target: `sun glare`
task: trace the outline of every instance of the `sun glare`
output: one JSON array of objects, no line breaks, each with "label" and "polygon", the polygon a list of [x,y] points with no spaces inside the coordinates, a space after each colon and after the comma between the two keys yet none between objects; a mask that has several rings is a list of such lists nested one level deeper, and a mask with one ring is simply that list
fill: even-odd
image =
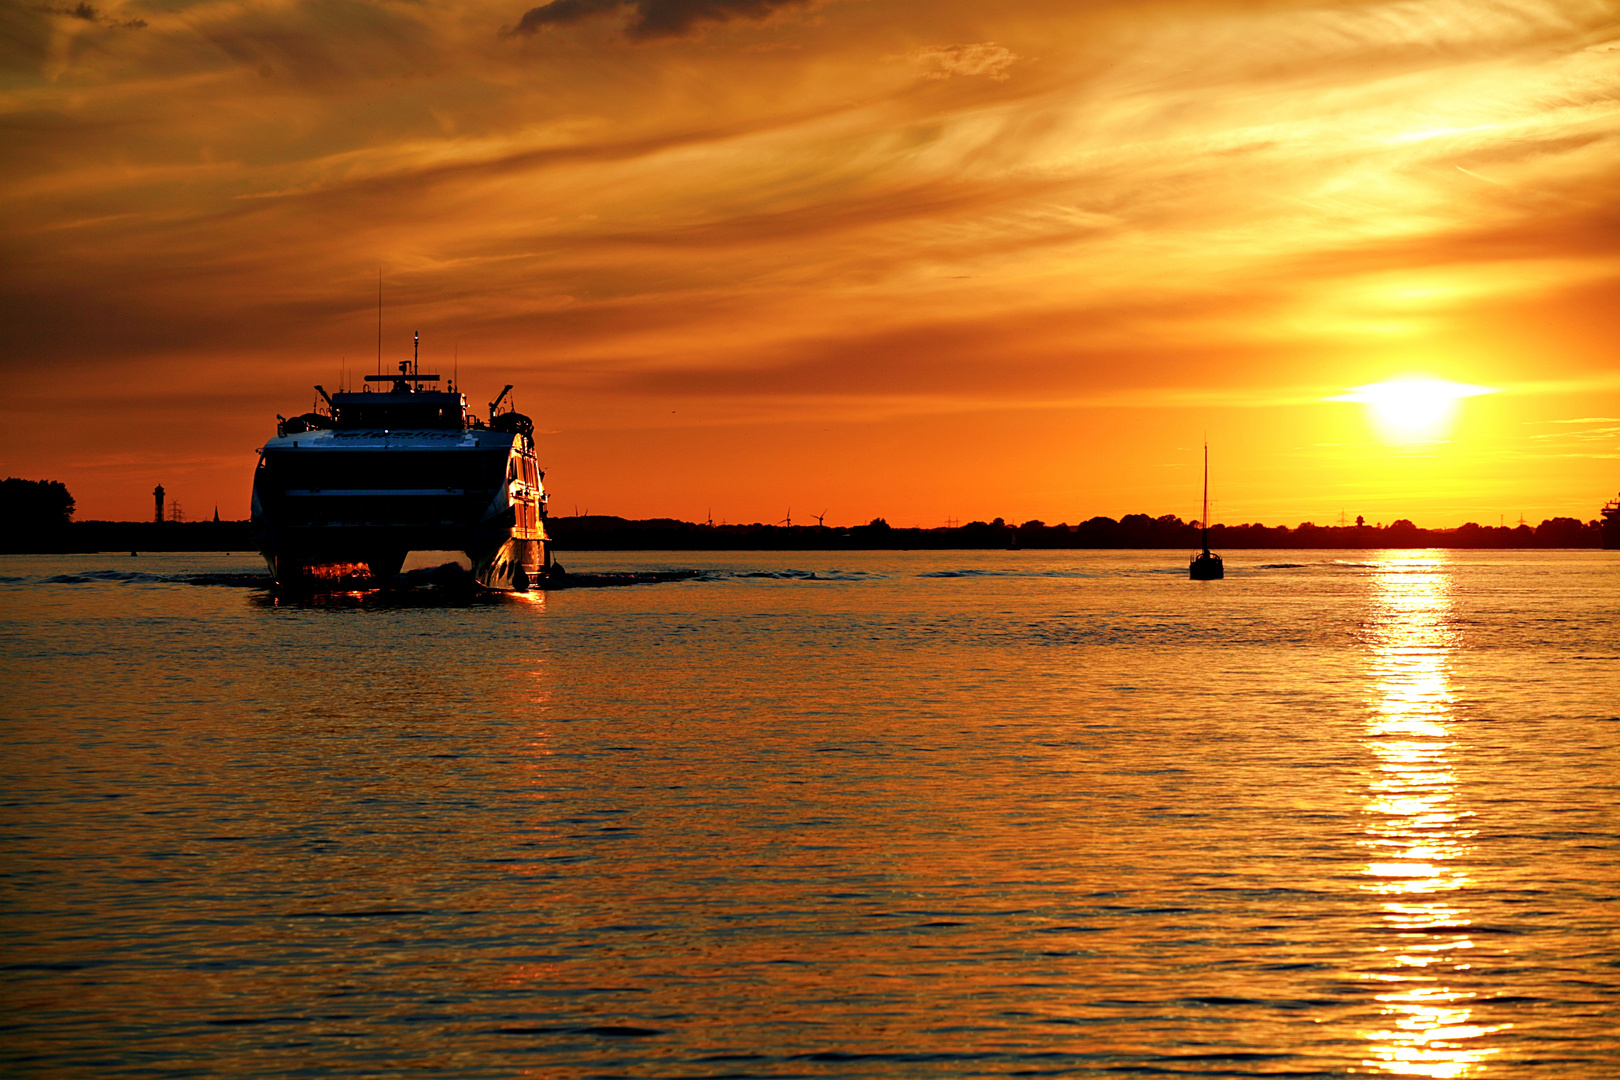
[{"label": "sun glare", "polygon": [[1413,377],[1397,379],[1356,387],[1344,394],[1326,400],[1356,402],[1366,404],[1376,424],[1386,437],[1398,439],[1434,438],[1442,434],[1450,427],[1461,399],[1499,392],[1493,388],[1430,378]]}]

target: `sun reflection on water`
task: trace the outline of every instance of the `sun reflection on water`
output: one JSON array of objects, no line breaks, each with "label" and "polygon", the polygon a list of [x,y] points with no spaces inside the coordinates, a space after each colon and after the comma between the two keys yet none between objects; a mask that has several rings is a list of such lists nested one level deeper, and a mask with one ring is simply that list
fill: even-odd
[{"label": "sun reflection on water", "polygon": [[1471,815],[1458,804],[1452,762],[1455,707],[1448,667],[1455,631],[1447,551],[1383,552],[1372,577],[1374,590],[1369,632],[1376,676],[1366,742],[1378,762],[1365,805],[1366,892],[1379,898],[1381,915],[1390,945],[1381,946],[1367,978],[1382,984],[1380,1029],[1363,1032],[1371,1045],[1363,1065],[1396,1075],[1442,1078],[1472,1077],[1495,1051],[1486,1038],[1501,1028],[1472,1023],[1471,994],[1450,988],[1448,979],[1469,968],[1470,922],[1462,893],[1471,885],[1465,861],[1473,831],[1467,827]]}]

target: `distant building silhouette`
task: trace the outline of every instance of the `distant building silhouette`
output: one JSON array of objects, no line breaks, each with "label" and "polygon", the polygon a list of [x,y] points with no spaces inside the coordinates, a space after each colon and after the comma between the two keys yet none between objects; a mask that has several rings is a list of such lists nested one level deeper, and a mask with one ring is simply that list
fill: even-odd
[{"label": "distant building silhouette", "polygon": [[162,485],[158,484],[153,491],[155,509],[154,512],[154,522],[158,524],[162,524],[164,520],[164,515],[165,491]]}]

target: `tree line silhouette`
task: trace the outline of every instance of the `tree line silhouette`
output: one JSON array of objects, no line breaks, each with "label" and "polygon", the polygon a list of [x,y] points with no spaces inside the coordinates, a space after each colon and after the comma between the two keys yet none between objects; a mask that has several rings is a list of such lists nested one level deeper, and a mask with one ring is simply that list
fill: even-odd
[{"label": "tree line silhouette", "polygon": [[[1002,519],[931,528],[890,526],[882,517],[858,526],[697,523],[668,518],[632,519],[607,515],[552,516],[546,523],[557,550],[697,550],[1066,549],[1199,548],[1202,542],[1199,524],[1171,515],[1128,514],[1118,520],[1097,515],[1077,524],[1047,524],[1037,519],[1014,525]],[[72,521],[76,501],[61,482],[7,479],[0,483],[0,552],[178,551],[253,550],[248,521],[150,522]],[[1319,526],[1308,522],[1293,528],[1259,524],[1211,525],[1208,538],[1214,549],[1525,548],[1601,548],[1601,523],[1556,516],[1535,526],[1491,527],[1471,522],[1451,529],[1424,529],[1405,519],[1374,525]]]},{"label": "tree line silhouette", "polygon": [[[1200,548],[1201,526],[1172,515],[1129,514],[1117,520],[1099,515],[1074,525],[1033,520],[1015,525],[1000,519],[937,528],[893,527],[880,517],[865,525],[846,527],[763,524],[714,525],[663,518],[639,520],[603,515],[550,518],[547,526],[559,550],[725,550],[992,549],[996,548],[1065,549]],[[1212,548],[1506,548],[1601,547],[1600,524],[1556,516],[1536,526],[1492,527],[1471,523],[1452,529],[1424,529],[1403,518],[1386,525],[1319,526],[1308,522],[1294,528],[1259,524],[1211,525],[1208,537]]]}]

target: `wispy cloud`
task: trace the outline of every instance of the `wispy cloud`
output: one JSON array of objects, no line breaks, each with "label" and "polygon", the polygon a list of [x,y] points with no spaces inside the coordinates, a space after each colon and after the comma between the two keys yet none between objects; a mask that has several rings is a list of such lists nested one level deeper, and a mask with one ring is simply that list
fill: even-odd
[{"label": "wispy cloud", "polygon": [[1010,50],[993,42],[975,44],[925,47],[914,50],[902,57],[923,72],[926,78],[934,80],[948,79],[954,75],[973,76],[984,76],[997,81],[1008,80],[1007,69],[1021,58]]},{"label": "wispy cloud", "polygon": [[1620,452],[1620,419],[1604,417],[1589,417],[1570,419],[1557,419],[1538,422],[1545,425],[1558,425],[1562,430],[1531,434],[1529,438],[1542,442],[1551,442],[1563,444],[1609,443],[1614,451]]},{"label": "wispy cloud", "polygon": [[45,13],[67,17],[85,22],[103,25],[119,29],[143,29],[148,25],[145,20],[137,18],[123,20],[112,18],[96,7],[86,2],[80,2],[75,7],[41,5],[37,10]]},{"label": "wispy cloud", "polygon": [[687,37],[702,27],[741,20],[762,21],[784,9],[808,7],[814,0],[550,0],[525,12],[516,24],[503,30],[504,35],[531,35],[548,26],[568,26],[596,17],[627,12],[630,16],[623,33],[632,40],[651,40]]}]

